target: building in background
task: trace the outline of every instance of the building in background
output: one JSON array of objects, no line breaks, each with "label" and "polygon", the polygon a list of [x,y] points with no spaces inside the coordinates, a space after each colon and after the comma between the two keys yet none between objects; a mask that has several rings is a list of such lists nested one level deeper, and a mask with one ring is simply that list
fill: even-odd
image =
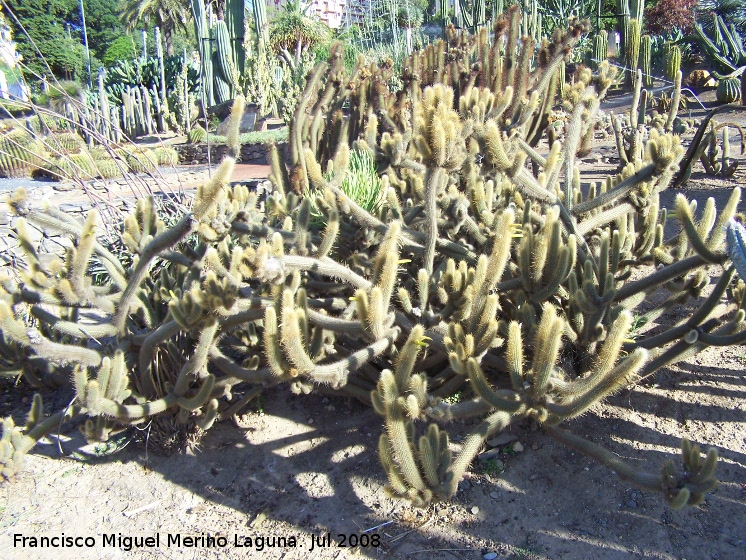
[{"label": "building in background", "polygon": [[368,0],[311,0],[308,10],[308,14],[316,17],[331,28],[334,29],[362,23],[370,5]]}]

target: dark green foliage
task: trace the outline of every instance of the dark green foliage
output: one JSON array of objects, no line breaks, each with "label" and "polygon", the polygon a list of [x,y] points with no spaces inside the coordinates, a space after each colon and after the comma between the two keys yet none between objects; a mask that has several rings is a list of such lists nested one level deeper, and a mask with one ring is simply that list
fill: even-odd
[{"label": "dark green foliage", "polygon": [[103,56],[102,61],[106,67],[110,67],[120,62],[132,60],[136,58],[138,53],[136,53],[134,41],[131,36],[119,36],[114,40],[106,50]]},{"label": "dark green foliage", "polygon": [[[71,79],[83,79],[84,51],[81,42],[68,36],[65,30],[66,17],[77,3],[72,0],[9,0],[6,4],[19,21],[5,13],[6,20],[12,31],[13,38],[17,45],[17,50],[23,57],[24,63],[30,70],[29,80],[34,81],[40,76],[49,76],[48,65],[54,75],[60,78]],[[22,25],[29,36],[27,37],[18,22]],[[39,50],[42,56],[34,49],[33,43]]]},{"label": "dark green foliage", "polygon": [[695,24],[696,36],[702,49],[709,59],[716,72],[716,78],[718,72],[722,74],[731,74],[740,68],[746,65],[746,50],[741,35],[732,23],[730,26],[721,18],[716,13],[713,17],[712,33],[708,34],[699,22]]}]

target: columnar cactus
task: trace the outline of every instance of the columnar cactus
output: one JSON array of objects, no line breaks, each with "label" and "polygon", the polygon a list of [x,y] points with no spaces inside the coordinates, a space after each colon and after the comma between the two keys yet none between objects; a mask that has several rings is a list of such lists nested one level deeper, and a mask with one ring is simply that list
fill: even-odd
[{"label": "columnar cactus", "polygon": [[652,59],[652,41],[650,36],[646,34],[642,36],[640,44],[640,63],[639,65],[643,74],[643,83],[646,88],[650,88],[653,84],[652,65],[651,63]]},{"label": "columnar cactus", "polygon": [[599,64],[607,60],[608,56],[608,32],[605,30],[600,30],[593,38],[593,42],[592,57],[590,61],[590,65],[594,70],[598,69]]},{"label": "columnar cactus", "polygon": [[666,74],[667,78],[673,81],[676,75],[680,71],[681,65],[681,49],[676,45],[667,45],[666,54],[665,58],[666,62]]}]

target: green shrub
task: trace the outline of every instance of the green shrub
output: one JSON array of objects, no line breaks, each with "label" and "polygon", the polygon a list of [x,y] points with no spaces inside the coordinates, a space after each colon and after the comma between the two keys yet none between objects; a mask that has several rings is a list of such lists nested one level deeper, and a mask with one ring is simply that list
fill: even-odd
[{"label": "green shrub", "polygon": [[111,66],[120,61],[126,61],[134,59],[138,53],[136,52],[134,42],[131,36],[119,36],[108,47],[103,57],[103,64],[107,67]]}]

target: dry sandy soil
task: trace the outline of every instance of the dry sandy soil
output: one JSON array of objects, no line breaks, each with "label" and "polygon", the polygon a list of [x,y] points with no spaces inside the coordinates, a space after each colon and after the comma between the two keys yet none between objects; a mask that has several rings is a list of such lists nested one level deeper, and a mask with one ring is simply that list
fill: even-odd
[{"label": "dry sandy soil", "polygon": [[[72,426],[58,438],[41,443],[28,459],[27,469],[12,482],[0,485],[0,559],[175,558],[285,558],[495,559],[609,560],[639,557],[665,560],[746,559],[746,382],[744,378],[746,347],[707,350],[690,360],[662,370],[567,425],[574,432],[588,437],[644,468],[655,471],[680,448],[682,437],[719,450],[721,458],[716,474],[721,483],[701,507],[671,511],[657,494],[638,491],[615,477],[610,470],[557,444],[529,423],[513,425],[490,461],[477,461],[453,500],[419,511],[384,494],[385,478],[375,450],[381,427],[378,415],[356,402],[320,395],[297,397],[280,387],[267,393],[241,417],[214,427],[191,453],[163,458],[135,440],[135,429],[118,438],[123,449],[104,458],[72,453],[85,443]],[[734,178],[717,181],[697,173],[684,192],[691,197],[715,196],[721,200],[746,176],[740,170]],[[90,539],[91,548],[18,548],[14,538],[63,535]],[[0,384],[0,413],[23,419],[32,391]],[[158,546],[129,550],[116,537],[152,537],[159,534]],[[188,546],[187,537],[225,537],[225,546]],[[44,397],[51,408],[63,407],[71,395],[60,394]],[[452,432],[467,433],[471,425],[457,424]],[[676,311],[665,320],[676,321]]]}]

